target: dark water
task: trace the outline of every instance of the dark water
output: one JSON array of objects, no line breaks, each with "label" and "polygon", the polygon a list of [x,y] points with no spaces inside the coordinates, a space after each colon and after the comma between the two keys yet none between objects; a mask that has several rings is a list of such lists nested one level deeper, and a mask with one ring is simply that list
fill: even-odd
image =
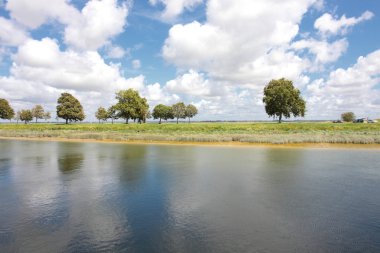
[{"label": "dark water", "polygon": [[380,252],[380,150],[328,149],[292,149],[189,146],[140,145],[15,141],[2,141],[0,143],[0,252]]}]

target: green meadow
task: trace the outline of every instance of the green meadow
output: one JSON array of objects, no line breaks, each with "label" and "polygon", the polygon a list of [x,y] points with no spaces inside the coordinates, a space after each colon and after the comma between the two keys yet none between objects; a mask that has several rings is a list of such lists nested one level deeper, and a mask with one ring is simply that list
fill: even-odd
[{"label": "green meadow", "polygon": [[128,141],[141,141],[152,142],[156,141],[167,142],[229,142],[262,143],[282,144],[293,143],[325,143],[380,144],[380,123],[375,123],[371,124],[357,123],[304,122],[285,122],[280,124],[274,122],[214,123],[187,123],[181,122],[180,124],[170,123],[157,124],[157,123],[138,124],[106,123],[101,124],[95,123],[89,123],[83,124],[79,123],[67,124],[46,124],[42,123],[32,124],[0,124],[0,137],[43,138],[59,138],[93,140]]}]

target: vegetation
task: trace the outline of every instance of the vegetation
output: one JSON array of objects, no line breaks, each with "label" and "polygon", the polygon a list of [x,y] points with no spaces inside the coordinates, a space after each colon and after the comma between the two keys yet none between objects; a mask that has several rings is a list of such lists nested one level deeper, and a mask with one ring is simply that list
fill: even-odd
[{"label": "vegetation", "polygon": [[116,98],[119,102],[114,106],[118,112],[119,118],[125,119],[127,125],[130,119],[134,120],[139,119],[139,123],[144,119],[146,114],[149,107],[145,98],[141,98],[138,92],[132,89],[122,90],[116,93]]},{"label": "vegetation", "polygon": [[44,117],[45,112],[44,111],[43,107],[41,105],[37,105],[31,110],[33,118],[35,118],[36,124],[38,119],[43,119]]},{"label": "vegetation", "polygon": [[176,118],[177,125],[178,123],[179,118],[181,118],[185,119],[186,117],[186,107],[184,103],[182,102],[180,102],[173,105],[172,106],[172,110],[174,118]]},{"label": "vegetation", "polygon": [[69,93],[62,93],[57,102],[58,103],[57,108],[57,115],[59,118],[63,118],[66,122],[64,123],[68,124],[69,121],[82,121],[85,117],[85,116],[82,105],[80,103],[76,98]]},{"label": "vegetation", "polygon": [[280,124],[282,120],[282,117],[289,118],[293,114],[294,118],[300,116],[304,117],[306,109],[306,103],[300,94],[300,91],[293,86],[293,82],[289,80],[282,78],[282,79],[270,81],[268,85],[264,89],[264,96],[263,101],[265,104],[265,108],[266,112],[269,116],[278,117]]},{"label": "vegetation", "polygon": [[189,124],[190,123],[190,119],[194,117],[198,112],[197,108],[194,105],[190,104],[186,106],[185,114],[185,118],[186,116],[189,120]]},{"label": "vegetation", "polygon": [[109,119],[109,115],[108,113],[104,107],[99,107],[96,113],[95,112],[95,117],[99,120],[99,124],[101,120],[103,121],[107,121],[108,117]]},{"label": "vegetation", "polygon": [[355,120],[355,114],[352,112],[346,112],[342,114],[341,113],[341,117],[342,121],[347,122],[351,122]]},{"label": "vegetation", "polygon": [[345,124],[321,123],[305,123],[301,122],[287,123],[280,124],[272,123],[204,123],[182,124],[127,124],[72,124],[68,125],[62,124],[32,124],[28,125],[20,124],[0,124],[0,137],[27,137],[42,138],[47,137],[54,138],[129,141],[160,141],[199,142],[227,142],[250,143],[273,143],[277,144],[298,143],[346,143],[369,144],[380,144],[380,123],[368,124],[357,124],[349,123]]},{"label": "vegetation", "polygon": [[173,111],[171,106],[168,106],[161,104],[158,105],[154,107],[152,115],[154,119],[159,119],[159,124],[161,124],[161,120],[163,119],[166,120],[170,119],[174,119]]},{"label": "vegetation", "polygon": [[119,118],[119,117],[116,106],[114,105],[112,106],[110,106],[107,111],[108,117],[110,119],[111,119],[112,124],[115,122],[113,121]]},{"label": "vegetation", "polygon": [[19,122],[21,118],[20,119],[21,111],[17,111],[17,112],[14,117],[13,119],[16,120],[17,125],[18,123]]},{"label": "vegetation", "polygon": [[49,112],[45,112],[43,116],[43,117],[45,120],[46,121],[50,119],[51,119],[51,113]]},{"label": "vegetation", "polygon": [[14,116],[14,111],[7,100],[2,98],[0,98],[0,119],[6,119],[11,120]]},{"label": "vegetation", "polygon": [[31,110],[21,110],[20,115],[20,120],[25,122],[25,124],[26,124],[31,121],[33,120],[33,114]]}]

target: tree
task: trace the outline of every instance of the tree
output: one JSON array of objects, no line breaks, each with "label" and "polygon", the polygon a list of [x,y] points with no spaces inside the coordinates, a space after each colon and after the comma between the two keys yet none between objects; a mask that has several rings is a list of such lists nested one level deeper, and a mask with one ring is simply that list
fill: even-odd
[{"label": "tree", "polygon": [[172,110],[174,118],[176,118],[177,120],[177,125],[178,123],[178,119],[180,118],[186,118],[186,107],[184,103],[182,102],[178,102],[180,103],[177,103],[173,105],[172,106]]},{"label": "tree", "polygon": [[6,119],[11,120],[14,116],[14,111],[7,100],[2,98],[0,98],[0,119]]},{"label": "tree", "polygon": [[190,118],[194,117],[198,112],[197,108],[194,105],[190,104],[188,105],[187,105],[185,113],[185,116],[189,118],[189,124],[190,122]]},{"label": "tree", "polygon": [[157,104],[153,110],[153,111],[152,115],[154,119],[159,119],[159,124],[161,124],[161,121],[162,119],[166,120],[170,119],[174,119],[173,111],[171,106],[168,106],[161,104],[158,105]]},{"label": "tree", "polygon": [[106,121],[108,118],[108,114],[105,108],[103,107],[99,107],[96,113],[95,114],[96,118],[99,120],[99,124],[101,120]]},{"label": "tree", "polygon": [[25,124],[26,124],[31,121],[33,120],[33,115],[31,110],[21,110],[20,115],[20,120],[25,122]]},{"label": "tree", "polygon": [[60,97],[58,99],[57,112],[57,116],[64,119],[67,125],[69,121],[82,121],[85,117],[85,116],[82,105],[80,103],[76,98],[69,93],[62,93]]},{"label": "tree", "polygon": [[45,112],[43,116],[43,117],[45,120],[46,121],[50,119],[51,117],[51,113],[49,112]]},{"label": "tree", "polygon": [[306,109],[306,103],[300,94],[300,91],[293,86],[293,82],[289,80],[283,78],[276,80],[271,80],[268,84],[264,89],[264,94],[263,101],[265,105],[265,109],[267,114],[274,117],[279,117],[279,124],[282,120],[282,117],[289,118],[292,113],[294,117],[300,116],[304,117]]},{"label": "tree", "polygon": [[16,120],[17,125],[20,119],[20,117],[21,111],[17,111],[17,112],[13,119]]},{"label": "tree", "polygon": [[140,98],[138,102],[138,104],[136,110],[136,115],[139,123],[145,123],[146,121],[147,116],[149,111],[149,105],[146,98]]},{"label": "tree", "polygon": [[132,89],[127,89],[129,90],[120,90],[120,91],[116,93],[116,100],[117,98],[118,102],[116,105],[116,109],[117,109],[119,113],[118,113],[120,118],[124,118],[126,120],[126,124],[128,124],[129,119],[136,119],[139,117],[138,113],[138,109],[140,105],[141,101],[141,97],[140,97],[138,92]]},{"label": "tree", "polygon": [[342,121],[347,122],[351,122],[355,120],[355,118],[356,118],[354,113],[352,112],[346,112],[342,114],[341,113],[341,117]]},{"label": "tree", "polygon": [[37,120],[39,119],[43,119],[44,115],[44,110],[42,106],[40,105],[36,105],[31,111],[34,118],[35,118],[37,124]]},{"label": "tree", "polygon": [[114,120],[119,118],[116,106],[114,105],[112,106],[110,106],[107,111],[107,115],[109,119],[110,118],[112,122],[113,125],[114,121]]}]

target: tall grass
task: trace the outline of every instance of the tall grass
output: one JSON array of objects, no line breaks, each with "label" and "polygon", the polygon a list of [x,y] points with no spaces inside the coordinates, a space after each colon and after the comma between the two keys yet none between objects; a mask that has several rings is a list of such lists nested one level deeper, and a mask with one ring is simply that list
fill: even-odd
[{"label": "tall grass", "polygon": [[72,124],[68,125],[58,124],[0,124],[0,137],[53,138],[85,139],[102,140],[129,141],[169,141],[192,142],[233,142],[256,143],[275,143],[279,144],[294,143],[333,143],[380,144],[380,124],[359,124],[347,123],[343,124],[321,123],[256,123],[195,123],[189,124],[185,123],[179,124],[128,124]]}]

